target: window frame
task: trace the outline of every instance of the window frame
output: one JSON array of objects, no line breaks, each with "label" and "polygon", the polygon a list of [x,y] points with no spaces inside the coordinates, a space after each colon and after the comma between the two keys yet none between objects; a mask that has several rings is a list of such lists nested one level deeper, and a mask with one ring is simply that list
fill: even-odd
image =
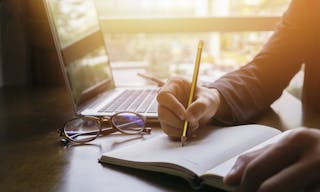
[{"label": "window frame", "polygon": [[[211,17],[169,18],[114,18],[100,17],[102,31],[112,34],[125,33],[177,33],[200,32],[246,32],[271,31],[275,29],[281,18],[280,16],[260,16],[258,17]],[[162,27],[164,26],[171,26],[169,27]]]}]

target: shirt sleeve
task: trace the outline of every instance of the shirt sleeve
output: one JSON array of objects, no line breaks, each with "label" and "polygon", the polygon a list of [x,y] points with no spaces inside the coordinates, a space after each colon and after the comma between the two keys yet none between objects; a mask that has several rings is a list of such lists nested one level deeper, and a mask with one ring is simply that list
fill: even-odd
[{"label": "shirt sleeve", "polygon": [[249,120],[258,115],[271,105],[275,100],[281,96],[283,90],[289,83],[291,79],[300,69],[305,57],[310,42],[308,36],[309,27],[306,25],[310,22],[307,10],[307,0],[293,0],[285,14],[283,16],[275,31],[271,37],[260,52],[256,55],[252,61],[240,69],[227,74],[209,86],[212,88],[216,88],[220,93],[223,98],[221,106],[217,114],[214,119],[225,124],[241,124],[249,122]]}]

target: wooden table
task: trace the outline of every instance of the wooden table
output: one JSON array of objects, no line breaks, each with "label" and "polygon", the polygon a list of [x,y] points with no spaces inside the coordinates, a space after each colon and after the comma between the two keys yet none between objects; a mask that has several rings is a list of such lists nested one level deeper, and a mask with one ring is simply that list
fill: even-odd
[{"label": "wooden table", "polygon": [[[61,145],[56,131],[65,121],[73,116],[72,105],[64,88],[35,88],[13,87],[11,88],[0,88],[0,191],[7,191],[122,191],[193,191],[183,179],[167,175],[110,166],[104,166],[98,163],[98,157],[104,152],[155,136],[161,132],[156,124],[151,135],[143,138],[135,136],[125,136],[117,134],[100,138],[87,145],[65,147]],[[273,104],[273,110],[268,111],[263,118],[257,119],[257,122],[276,127],[283,130],[293,128],[305,124],[305,120],[316,120],[315,116],[306,119],[302,111],[301,103],[286,92],[278,101]],[[320,125],[317,121],[311,121],[313,126]],[[216,190],[208,187],[202,191]]]}]

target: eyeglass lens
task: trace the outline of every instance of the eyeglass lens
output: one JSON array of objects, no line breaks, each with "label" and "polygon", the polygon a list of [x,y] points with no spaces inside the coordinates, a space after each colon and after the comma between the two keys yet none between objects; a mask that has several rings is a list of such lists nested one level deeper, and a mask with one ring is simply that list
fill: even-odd
[{"label": "eyeglass lens", "polygon": [[99,135],[100,131],[100,125],[98,121],[94,119],[86,118],[79,118],[72,120],[67,123],[64,128],[65,135],[70,139],[77,142],[86,142],[90,141],[94,139]]},{"label": "eyeglass lens", "polygon": [[138,115],[138,114],[128,112],[122,112],[124,113],[119,113],[112,117],[112,124],[118,129],[122,132],[126,134],[135,134],[140,133],[144,130],[145,124],[144,118],[143,117]]},{"label": "eyeglass lens", "polygon": [[[73,141],[81,143],[88,142],[93,140],[100,134],[101,128],[100,124],[98,119],[94,118],[86,117],[77,118],[70,121],[65,124],[64,131],[66,137]],[[129,112],[123,112],[115,115],[111,118],[111,122],[116,129],[125,134],[139,134],[144,130],[145,126],[145,121],[143,117],[137,114]]]}]

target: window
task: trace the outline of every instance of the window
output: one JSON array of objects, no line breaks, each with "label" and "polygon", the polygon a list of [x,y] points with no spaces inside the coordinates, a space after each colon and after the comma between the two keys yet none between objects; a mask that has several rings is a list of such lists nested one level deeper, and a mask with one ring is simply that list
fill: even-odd
[{"label": "window", "polygon": [[[276,24],[288,6],[290,0],[276,0],[272,1],[264,0],[160,0],[94,0],[97,10],[110,58],[114,76],[117,84],[140,83],[136,73],[141,71],[153,74],[164,79],[175,74],[191,77],[195,56],[197,43],[201,38],[205,42],[199,78],[204,81],[213,81],[228,72],[237,69],[250,61],[270,36]],[[78,12],[71,11],[69,15],[76,17],[85,13],[85,7],[76,5],[83,0],[71,1],[77,8]],[[299,79],[293,81],[296,86],[301,87],[303,75],[299,74]],[[64,31],[69,37],[65,41],[72,41],[73,32]],[[84,23],[75,22],[71,25],[79,26]],[[78,31],[80,36],[88,31]]]},{"label": "window", "polygon": [[200,70],[200,78],[211,81],[230,71],[234,70],[247,63],[261,48],[264,42],[268,39],[280,17],[286,9],[290,0],[277,0],[273,1],[263,0],[155,0],[111,0],[107,1],[101,0],[95,0],[101,21],[113,67],[118,69],[136,66],[138,68],[144,68],[148,73],[152,73],[159,77],[166,78],[171,75],[176,74],[190,76],[194,61],[197,41],[202,38],[206,43],[202,59],[202,64]]},{"label": "window", "polygon": [[107,1],[101,0],[96,0],[97,8],[102,17],[198,17],[221,16],[255,16],[253,17],[262,16],[280,16],[286,9],[290,0],[276,0],[272,1],[264,0],[173,0],[132,0],[111,0]]}]

